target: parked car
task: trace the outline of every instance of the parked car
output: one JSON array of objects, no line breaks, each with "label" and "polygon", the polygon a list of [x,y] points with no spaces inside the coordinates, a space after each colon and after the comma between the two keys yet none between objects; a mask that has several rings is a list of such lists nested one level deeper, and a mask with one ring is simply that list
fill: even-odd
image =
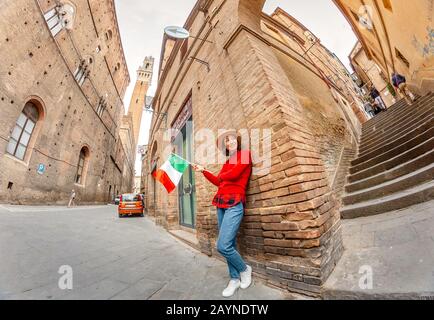
[{"label": "parked car", "polygon": [[132,215],[138,215],[142,217],[144,216],[144,209],[142,200],[142,196],[138,194],[121,194],[118,209],[118,214],[120,218],[125,216]]},{"label": "parked car", "polygon": [[114,204],[117,205],[119,205],[120,200],[120,196],[116,196],[114,200]]}]

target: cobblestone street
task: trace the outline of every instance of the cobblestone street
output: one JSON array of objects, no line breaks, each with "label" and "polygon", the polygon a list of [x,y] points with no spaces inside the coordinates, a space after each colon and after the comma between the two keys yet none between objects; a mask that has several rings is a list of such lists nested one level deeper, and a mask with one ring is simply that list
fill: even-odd
[{"label": "cobblestone street", "polygon": [[[116,206],[101,206],[68,208],[58,207],[0,206],[0,299],[205,299],[222,299],[221,292],[228,280],[226,266],[223,262],[200,253],[172,237],[163,229],[155,226],[153,222],[146,218],[117,218]],[[239,292],[232,298],[242,300],[246,299],[259,300],[292,299],[296,298],[279,291],[268,287],[256,280],[251,288]],[[73,290],[61,290],[58,285],[59,279],[62,275],[57,272],[62,265],[71,265],[73,272]]]}]

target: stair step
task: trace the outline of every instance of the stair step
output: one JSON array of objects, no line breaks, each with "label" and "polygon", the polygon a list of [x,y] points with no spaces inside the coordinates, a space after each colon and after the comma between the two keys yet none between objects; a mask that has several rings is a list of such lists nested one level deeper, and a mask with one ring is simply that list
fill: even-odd
[{"label": "stair step", "polygon": [[434,127],[430,127],[422,133],[400,145],[395,147],[390,150],[386,150],[382,153],[373,158],[356,165],[350,168],[350,173],[354,174],[358,172],[369,168],[386,161],[394,157],[401,155],[406,152],[406,150],[412,149],[434,137]]},{"label": "stair step", "polygon": [[369,148],[379,142],[389,138],[397,134],[399,134],[400,130],[405,129],[410,126],[412,126],[419,122],[425,118],[433,114],[434,104],[434,100],[428,105],[424,105],[419,107],[411,112],[412,113],[407,114],[406,118],[401,119],[395,123],[392,118],[390,124],[379,129],[374,132],[367,137],[362,137],[360,142],[360,146],[364,149]]},{"label": "stair step", "polygon": [[422,143],[392,158],[380,163],[376,165],[357,172],[352,174],[348,177],[348,181],[352,183],[378,174],[384,172],[418,157],[434,149],[434,137],[431,137]]},{"label": "stair step", "polygon": [[394,179],[394,180],[384,182],[381,184],[368,188],[344,195],[343,202],[346,205],[350,205],[373,199],[377,199],[391,194],[405,190],[426,182],[434,180],[434,162],[427,166],[419,169],[415,171]]},{"label": "stair step", "polygon": [[393,133],[399,132],[399,129],[404,128],[409,125],[411,125],[427,116],[428,115],[432,114],[434,106],[434,99],[430,103],[418,106],[410,112],[401,118],[398,119],[390,118],[388,123],[366,135],[362,136],[359,144],[365,147],[370,143],[384,139],[388,137]]},{"label": "stair step", "polygon": [[351,193],[360,190],[372,187],[391,180],[395,179],[399,177],[415,171],[419,168],[425,167],[434,162],[434,149],[418,157],[391,169],[380,173],[376,175],[363,179],[356,182],[347,184],[345,188],[347,193]]},{"label": "stair step", "polygon": [[425,202],[434,199],[434,180],[394,194],[377,199],[375,199],[351,205],[345,206],[341,209],[341,215],[343,219],[349,219],[379,214],[383,213],[408,207],[418,203]]},{"label": "stair step", "polygon": [[372,152],[373,150],[378,149],[395,141],[413,131],[414,132],[418,131],[418,128],[424,125],[428,122],[434,120],[434,112],[431,111],[431,115],[425,115],[412,124],[400,129],[396,131],[395,130],[386,136],[385,136],[383,140],[378,141],[369,146],[361,145],[359,152],[359,157],[363,156],[368,153]]},{"label": "stair step", "polygon": [[362,140],[366,140],[370,135],[374,134],[380,130],[391,125],[398,123],[407,117],[409,114],[414,113],[414,111],[418,109],[423,108],[432,104],[433,97],[428,97],[425,99],[417,102],[412,105],[408,105],[399,109],[398,111],[394,112],[389,111],[385,112],[386,116],[384,118],[381,122],[374,125],[369,128],[362,129]]},{"label": "stair step", "polygon": [[431,99],[434,95],[428,95],[422,98],[421,98],[411,105],[408,105],[405,101],[401,100],[396,106],[393,106],[386,111],[381,113],[370,120],[366,123],[364,125],[362,129],[362,133],[364,134],[368,133],[376,127],[380,127],[389,121],[391,116],[397,117],[395,115],[401,114],[413,109],[415,105],[420,105],[424,104]]},{"label": "stair step", "polygon": [[402,132],[402,135],[397,138],[393,140],[386,141],[382,144],[378,145],[375,149],[373,149],[360,153],[359,157],[350,163],[354,166],[358,165],[375,157],[392,149],[404,144],[412,138],[421,134],[429,129],[434,127],[434,114],[429,119],[425,119],[424,123],[419,125],[411,131],[406,132]]},{"label": "stair step", "polygon": [[363,128],[365,131],[369,131],[369,129],[376,125],[387,117],[389,112],[395,113],[401,111],[401,109],[406,107],[407,106],[408,106],[405,100],[403,99],[402,99],[395,104],[388,108],[388,110],[379,114],[369,120],[364,124]]}]

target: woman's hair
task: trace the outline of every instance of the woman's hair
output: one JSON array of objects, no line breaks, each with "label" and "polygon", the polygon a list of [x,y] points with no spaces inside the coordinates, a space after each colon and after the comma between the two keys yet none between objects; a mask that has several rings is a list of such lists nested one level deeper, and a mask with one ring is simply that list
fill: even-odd
[{"label": "woman's hair", "polygon": [[237,141],[237,151],[241,151],[242,147],[242,136],[234,132],[232,133],[233,132],[221,136],[217,139],[217,143],[218,149],[228,157],[230,155],[229,151],[226,147],[226,138],[230,136],[235,137],[236,137]]}]

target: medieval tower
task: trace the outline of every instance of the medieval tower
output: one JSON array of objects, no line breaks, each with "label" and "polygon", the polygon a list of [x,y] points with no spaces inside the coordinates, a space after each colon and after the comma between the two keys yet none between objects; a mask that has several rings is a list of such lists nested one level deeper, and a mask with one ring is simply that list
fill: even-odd
[{"label": "medieval tower", "polygon": [[132,118],[134,142],[134,146],[138,144],[139,135],[143,109],[145,106],[147,92],[151,84],[153,72],[154,58],[152,57],[145,57],[143,64],[137,71],[137,78],[136,82],[129,107],[128,113]]}]

